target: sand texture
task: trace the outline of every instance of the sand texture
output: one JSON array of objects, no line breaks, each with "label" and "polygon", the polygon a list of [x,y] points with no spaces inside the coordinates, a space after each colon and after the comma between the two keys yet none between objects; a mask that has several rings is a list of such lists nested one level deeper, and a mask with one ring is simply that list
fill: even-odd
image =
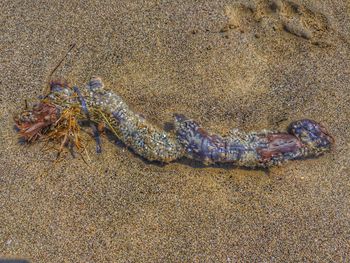
[{"label": "sand texture", "polygon": [[[0,258],[24,258],[31,262],[350,262],[350,0],[258,0],[146,1],[138,0],[43,1],[1,0],[0,5],[0,227]],[[284,130],[290,122],[303,118],[313,119],[324,124],[337,141],[332,152],[320,158],[293,162],[266,171],[240,169],[227,166],[204,166],[197,162],[184,160],[163,166],[145,161],[118,143],[103,139],[103,154],[95,155],[93,141],[89,145],[90,159],[88,167],[81,159],[69,155],[61,162],[54,164],[55,152],[42,150],[42,145],[20,146],[13,128],[13,116],[24,108],[25,98],[31,104],[43,91],[53,70],[71,45],[75,45],[51,79],[64,79],[73,84],[83,85],[93,75],[101,76],[108,88],[119,94],[135,110],[158,126],[172,121],[172,113],[184,113],[214,132],[224,133],[235,127],[247,131],[267,128]]]}]

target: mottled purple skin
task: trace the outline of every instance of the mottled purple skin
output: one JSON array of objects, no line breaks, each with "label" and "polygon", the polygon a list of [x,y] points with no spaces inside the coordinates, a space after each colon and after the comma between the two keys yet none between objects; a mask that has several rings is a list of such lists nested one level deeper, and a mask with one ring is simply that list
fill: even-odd
[{"label": "mottled purple skin", "polygon": [[175,118],[178,123],[182,123],[183,127],[182,129],[177,129],[177,136],[181,143],[185,145],[187,153],[192,156],[193,159],[204,161],[223,162],[225,158],[226,148],[226,142],[222,137],[208,134],[207,132],[194,122],[189,121],[182,115],[176,115]]},{"label": "mottled purple skin", "polygon": [[289,133],[281,132],[278,133],[266,131],[259,133],[249,133],[239,137],[232,136],[222,137],[220,135],[210,134],[198,124],[192,120],[188,119],[183,115],[175,114],[175,122],[177,137],[186,150],[186,155],[191,158],[206,163],[232,163],[240,166],[255,167],[266,167],[279,164],[288,160],[298,159],[304,157],[317,156],[328,150],[333,141],[324,128],[315,122],[310,120],[303,120],[292,123]]},{"label": "mottled purple skin", "polygon": [[[257,159],[256,147],[265,147],[266,142],[260,141],[262,142],[257,141],[249,143],[242,142],[240,139],[226,138],[216,135],[210,134],[194,121],[186,118],[185,115],[175,114],[175,125],[177,134],[177,138],[184,147],[186,151],[186,156],[193,159],[209,164],[210,163],[223,163],[230,162],[238,164],[247,154],[254,159]],[[251,157],[249,161],[253,164],[248,165],[253,165],[254,161],[251,161]]]},{"label": "mottled purple skin", "polygon": [[332,146],[335,142],[333,138],[324,126],[312,120],[306,119],[293,122],[289,125],[288,132],[292,134],[298,138],[303,145],[305,152],[305,157],[309,157],[321,155],[325,152],[330,150]]}]

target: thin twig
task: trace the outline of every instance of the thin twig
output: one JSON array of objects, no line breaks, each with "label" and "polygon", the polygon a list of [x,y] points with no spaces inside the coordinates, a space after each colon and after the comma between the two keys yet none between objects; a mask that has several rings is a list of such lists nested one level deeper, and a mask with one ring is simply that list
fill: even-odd
[{"label": "thin twig", "polygon": [[[51,72],[49,75],[48,80],[48,86],[49,86],[51,78],[54,73],[60,66],[65,59],[68,55],[71,50],[76,46],[76,43],[72,43],[74,44],[71,44],[68,50],[56,66]],[[46,87],[44,87],[43,91],[43,95],[44,94],[48,93],[46,91]]]}]

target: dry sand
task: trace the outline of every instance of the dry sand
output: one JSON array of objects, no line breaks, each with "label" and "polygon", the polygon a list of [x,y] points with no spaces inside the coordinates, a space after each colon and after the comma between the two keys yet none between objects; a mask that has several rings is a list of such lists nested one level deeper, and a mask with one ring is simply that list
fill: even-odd
[{"label": "dry sand", "polygon": [[[0,5],[0,210],[0,254],[2,258],[23,258],[33,262],[316,262],[350,262],[350,55],[350,4],[348,0],[242,1],[227,0],[179,1],[43,1],[1,0]],[[133,108],[158,125],[171,121],[173,112],[185,113],[215,132],[224,132],[235,126],[247,131],[268,128],[284,129],[292,121],[302,118],[314,119],[326,125],[337,140],[335,150],[321,158],[294,162],[272,169],[268,172],[216,166],[206,167],[194,162],[184,161],[163,166],[146,162],[124,148],[104,139],[104,152],[97,156],[90,145],[91,167],[87,167],[82,160],[69,157],[53,166],[54,153],[41,151],[41,145],[20,146],[13,130],[13,115],[23,108],[25,99],[31,100],[41,94],[52,70],[72,44],[76,45],[52,77],[82,85],[93,75],[101,76],[109,88],[122,96]]]}]

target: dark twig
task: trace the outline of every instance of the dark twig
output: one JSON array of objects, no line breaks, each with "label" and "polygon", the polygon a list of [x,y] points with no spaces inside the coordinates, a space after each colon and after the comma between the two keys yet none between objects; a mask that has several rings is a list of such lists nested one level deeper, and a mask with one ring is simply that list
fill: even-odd
[{"label": "dark twig", "polygon": [[[72,44],[71,44],[68,50],[56,66],[50,73],[48,79],[48,83],[50,83],[51,78],[54,73],[60,66],[67,56],[68,56],[69,52],[77,45],[74,43]],[[45,95],[45,87],[43,91],[44,93]]]}]

